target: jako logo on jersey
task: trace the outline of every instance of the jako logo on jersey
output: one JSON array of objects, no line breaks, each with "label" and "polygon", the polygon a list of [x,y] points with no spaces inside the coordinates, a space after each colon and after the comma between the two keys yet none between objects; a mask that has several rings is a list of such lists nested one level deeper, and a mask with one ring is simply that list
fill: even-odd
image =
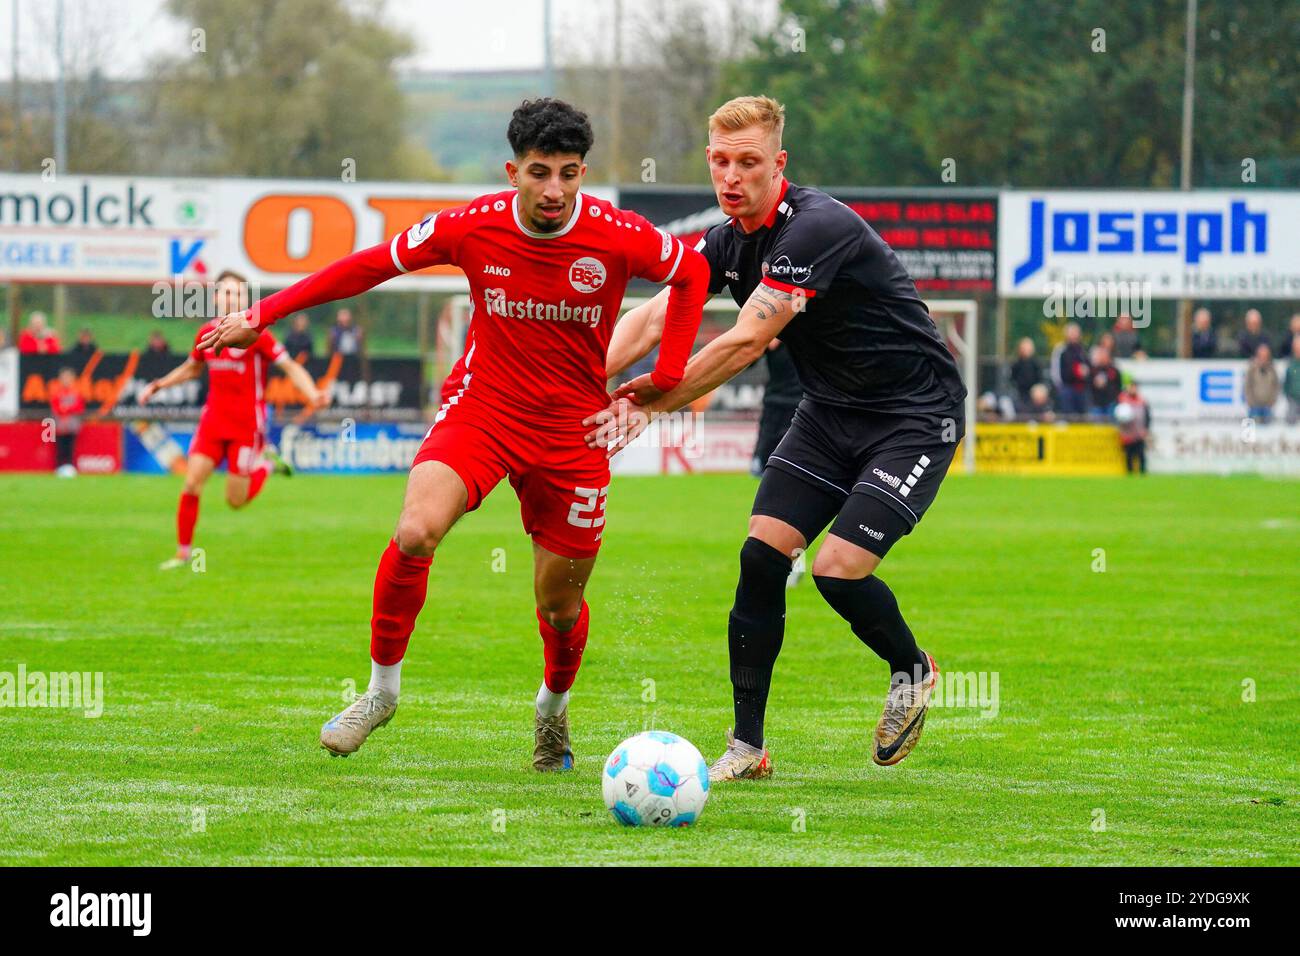
[{"label": "jako logo on jersey", "polygon": [[[1051,212],[1050,253],[1055,254],[1177,254],[1181,252],[1185,264],[1196,265],[1205,254],[1224,254],[1225,217],[1227,222],[1229,256],[1267,252],[1268,212],[1248,212],[1246,201],[1232,200],[1227,213],[1221,210],[1062,210]],[[1018,285],[1043,268],[1048,250],[1048,213],[1046,199],[1034,199],[1029,202],[1029,247],[1026,259],[1014,269],[1013,282]],[[1247,249],[1247,228],[1252,234],[1252,249]]]},{"label": "jako logo on jersey", "polygon": [[420,222],[412,226],[408,231],[408,248],[416,246],[426,240],[434,232],[434,224],[437,214],[430,215]]},{"label": "jako logo on jersey", "polygon": [[901,483],[901,479],[896,476],[886,473],[878,468],[873,468],[873,474],[880,478],[883,482],[895,488],[899,487]]},{"label": "jako logo on jersey", "polygon": [[812,266],[794,266],[788,256],[782,255],[769,267],[764,269],[764,274],[792,284],[799,284],[809,280],[812,272]]},{"label": "jako logo on jersey", "polygon": [[563,300],[558,304],[542,303],[531,298],[524,300],[512,300],[507,298],[505,290],[499,288],[484,290],[487,314],[509,318],[528,319],[543,321],[577,322],[595,328],[599,323],[602,312],[602,305],[572,307]]},{"label": "jako logo on jersey", "polygon": [[592,257],[582,257],[571,264],[569,271],[569,280],[571,284],[578,292],[591,293],[600,289],[606,281],[606,271],[604,265],[598,260]]},{"label": "jako logo on jersey", "polygon": [[496,276],[507,277],[512,273],[508,267],[493,265],[484,265],[483,274]]}]

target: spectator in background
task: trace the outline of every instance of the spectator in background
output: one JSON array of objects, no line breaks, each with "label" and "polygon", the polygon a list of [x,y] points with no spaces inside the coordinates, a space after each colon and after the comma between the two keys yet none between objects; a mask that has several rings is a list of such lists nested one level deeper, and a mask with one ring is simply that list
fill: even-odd
[{"label": "spectator in background", "polygon": [[48,329],[44,313],[38,311],[31,314],[28,325],[20,335],[18,345],[20,352],[24,354],[58,354],[61,350],[61,346],[57,337],[52,330]]},{"label": "spectator in background", "polygon": [[1017,408],[1023,410],[1029,406],[1031,388],[1042,381],[1042,368],[1035,354],[1035,347],[1032,338],[1024,337],[1018,344],[1016,361],[1011,366],[1010,377],[1015,390],[1015,397]]},{"label": "spectator in background", "polygon": [[1098,338],[1095,345],[1105,348],[1112,357],[1115,353],[1116,340],[1112,332],[1108,331],[1103,331]]},{"label": "spectator in background", "polygon": [[364,333],[354,323],[350,309],[345,308],[338,311],[336,317],[336,322],[330,333],[330,345],[331,353],[337,353],[345,356],[356,355],[361,352]]},{"label": "spectator in background", "polygon": [[1300,313],[1291,315],[1288,332],[1281,337],[1275,354],[1280,358],[1287,358],[1292,356],[1294,342],[1300,338]]},{"label": "spectator in background", "polygon": [[309,318],[306,313],[298,313],[291,319],[291,331],[286,337],[283,344],[285,349],[290,356],[299,362],[312,358],[314,354],[314,343],[310,331]]},{"label": "spectator in background", "polygon": [[160,330],[155,330],[151,332],[148,340],[147,349],[148,353],[152,355],[164,356],[172,353],[167,339]]},{"label": "spectator in background", "polygon": [[77,368],[83,368],[88,361],[99,349],[94,339],[92,331],[88,328],[84,328],[79,331],[77,341],[68,353],[77,363]]},{"label": "spectator in background", "polygon": [[1041,382],[1031,387],[1028,406],[1023,413],[1023,416],[1031,420],[1045,422],[1052,422],[1057,417],[1052,406],[1050,391],[1047,384]]},{"label": "spectator in background", "polygon": [[1132,316],[1125,314],[1121,314],[1114,325],[1113,329],[1114,347],[1111,354],[1116,358],[1128,358],[1133,357],[1135,352],[1141,350],[1140,336],[1134,327]]},{"label": "spectator in background", "polygon": [[1057,390],[1059,411],[1064,415],[1083,416],[1087,411],[1090,370],[1087,356],[1081,341],[1081,329],[1077,323],[1071,322],[1065,326],[1065,340],[1053,350],[1051,363],[1052,377]]},{"label": "spectator in background", "polygon": [[1245,394],[1249,417],[1261,423],[1268,423],[1271,419],[1273,406],[1276,402],[1281,391],[1280,384],[1272,358],[1271,349],[1267,343],[1263,341],[1258,347],[1247,369],[1245,383]]},{"label": "spectator in background", "polygon": [[1136,470],[1144,474],[1147,470],[1145,453],[1150,423],[1150,408],[1140,395],[1137,383],[1130,379],[1121,393],[1115,408],[1115,416],[1124,452],[1127,472],[1132,473]]},{"label": "spectator in background", "polygon": [[1097,346],[1092,349],[1089,388],[1089,413],[1096,417],[1110,419],[1122,389],[1120,373],[1112,363],[1109,351],[1104,346]]},{"label": "spectator in background", "polygon": [[1210,359],[1215,357],[1218,351],[1217,336],[1212,324],[1211,312],[1205,308],[1198,308],[1194,314],[1191,344],[1192,357],[1196,359]]},{"label": "spectator in background", "polygon": [[55,424],[55,438],[57,454],[57,474],[61,477],[71,477],[76,475],[74,460],[74,449],[76,437],[81,427],[81,417],[86,409],[84,399],[77,387],[75,371],[66,366],[60,369],[57,379],[51,385],[49,391],[50,410]]},{"label": "spectator in background", "polygon": [[1287,424],[1293,425],[1300,421],[1300,333],[1291,338],[1292,350],[1290,354],[1290,360],[1285,373],[1283,391],[1287,400],[1287,407],[1286,418]]},{"label": "spectator in background", "polygon": [[1244,315],[1244,328],[1238,337],[1238,344],[1241,356],[1247,358],[1256,356],[1260,345],[1269,343],[1267,337],[1263,330],[1261,313],[1256,309],[1250,309]]}]

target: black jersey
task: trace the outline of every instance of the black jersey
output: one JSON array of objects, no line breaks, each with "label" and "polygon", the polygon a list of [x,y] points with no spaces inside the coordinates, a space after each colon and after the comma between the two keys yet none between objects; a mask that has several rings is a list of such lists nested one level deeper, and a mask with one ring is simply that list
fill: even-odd
[{"label": "black jersey", "polygon": [[779,344],[774,348],[769,347],[764,354],[768,372],[768,380],[765,386],[763,397],[764,404],[796,406],[803,398],[803,390],[788,348],[783,344]]},{"label": "black jersey", "polygon": [[741,307],[761,282],[789,292],[800,290],[807,296],[803,308],[778,335],[790,351],[806,396],[813,401],[844,407],[891,413],[947,411],[967,395],[955,362],[908,273],[888,245],[856,212],[819,190],[784,182],[782,194],[765,225],[747,235],[734,220],[710,228],[697,246],[711,267],[710,293],[727,289]]}]

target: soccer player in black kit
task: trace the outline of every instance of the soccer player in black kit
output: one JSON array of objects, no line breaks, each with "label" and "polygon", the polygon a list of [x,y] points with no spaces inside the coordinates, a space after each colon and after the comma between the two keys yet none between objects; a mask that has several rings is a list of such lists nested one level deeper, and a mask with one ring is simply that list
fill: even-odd
[{"label": "soccer player in black kit", "polygon": [[[728,221],[708,230],[698,247],[711,265],[710,294],[727,290],[741,309],[735,325],[692,356],[681,384],[662,394],[644,375],[618,388],[609,409],[592,418],[588,442],[615,452],[645,428],[648,416],[681,408],[754,362],[778,334],[790,352],[805,392],[791,426],[767,462],[754,502],[728,632],[735,725],[724,754],[709,768],[712,781],[761,778],[773,772],[764,744],[764,716],[773,668],[784,638],[786,579],[793,555],[831,526],[811,568],[817,589],[862,641],[888,664],[893,677],[874,736],[873,761],[893,765],[910,753],[919,738],[938,674],[933,658],[919,648],[889,587],[873,573],[896,540],[911,532],[933,501],[965,430],[964,383],[912,280],[889,247],[859,215],[821,191],[785,180],[786,151],[781,148],[784,108],[768,97],[740,97],[721,106],[710,119],[707,156],[715,192]],[[614,377],[655,346],[664,314],[664,295],[629,312],[616,327],[606,369]]]}]

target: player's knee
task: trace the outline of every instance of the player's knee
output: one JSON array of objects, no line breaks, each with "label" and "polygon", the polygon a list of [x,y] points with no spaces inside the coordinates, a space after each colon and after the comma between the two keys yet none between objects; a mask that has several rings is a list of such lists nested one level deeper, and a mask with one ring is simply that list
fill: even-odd
[{"label": "player's knee", "polygon": [[754,588],[763,589],[777,587],[784,589],[786,579],[791,569],[791,559],[780,550],[755,537],[747,537],[740,551],[741,581],[741,589]]},{"label": "player's knee", "polygon": [[228,489],[225,496],[226,503],[232,509],[238,510],[248,503],[247,493]]},{"label": "player's knee", "polygon": [[552,627],[561,632],[572,629],[580,617],[582,604],[581,599],[563,599],[554,601],[543,601],[539,603],[538,610],[539,616]]},{"label": "player's knee", "polygon": [[443,532],[431,522],[418,515],[402,513],[394,538],[400,550],[407,555],[418,556],[432,556],[440,543]]},{"label": "player's knee", "polygon": [[851,580],[858,580],[868,577],[879,563],[879,558],[872,554],[861,549],[852,552],[826,544],[820,549],[814,561],[812,571],[814,578],[820,577]]}]

